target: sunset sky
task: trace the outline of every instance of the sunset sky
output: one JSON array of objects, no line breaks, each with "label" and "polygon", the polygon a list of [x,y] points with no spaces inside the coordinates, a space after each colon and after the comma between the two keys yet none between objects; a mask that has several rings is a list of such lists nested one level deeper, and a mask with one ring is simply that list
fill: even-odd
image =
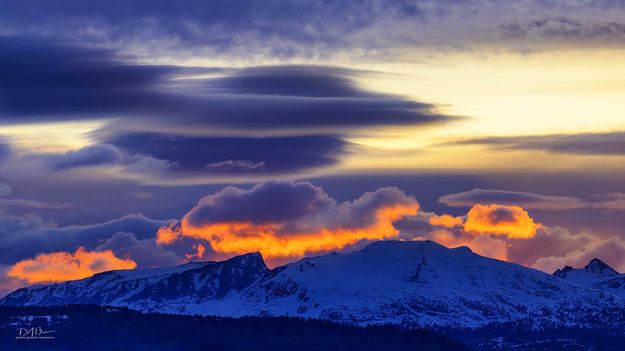
[{"label": "sunset sky", "polygon": [[486,1],[200,1],[46,1],[0,0],[0,295],[25,285],[82,278],[103,270],[174,265],[193,260],[215,260],[259,250],[271,266],[337,250],[354,250],[373,240],[433,240],[450,247],[466,245],[479,254],[551,272],[565,265],[581,266],[596,256],[623,273],[625,265],[625,3],[617,0]]}]

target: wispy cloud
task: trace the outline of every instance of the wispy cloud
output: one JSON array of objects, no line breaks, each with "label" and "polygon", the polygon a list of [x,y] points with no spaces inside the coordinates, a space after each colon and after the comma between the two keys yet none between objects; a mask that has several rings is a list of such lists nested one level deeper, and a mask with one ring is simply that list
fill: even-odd
[{"label": "wispy cloud", "polygon": [[595,209],[600,210],[625,210],[625,193],[616,192],[595,194],[584,199],[564,196],[556,196],[514,191],[508,191],[492,189],[474,189],[469,191],[441,196],[437,201],[451,207],[471,207],[477,204],[492,204],[519,205],[529,209],[552,210]]},{"label": "wispy cloud", "polygon": [[550,152],[554,153],[584,155],[602,155],[625,156],[625,132],[607,132],[603,133],[554,134],[549,135],[529,136],[491,137],[478,138],[456,141],[452,142],[456,144],[479,145],[483,145],[499,149],[524,150],[533,150]]}]

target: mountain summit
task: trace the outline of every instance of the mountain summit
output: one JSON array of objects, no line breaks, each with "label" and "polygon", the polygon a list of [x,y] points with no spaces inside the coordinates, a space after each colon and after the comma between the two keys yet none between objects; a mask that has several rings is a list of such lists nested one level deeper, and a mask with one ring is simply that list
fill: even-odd
[{"label": "mountain summit", "polygon": [[[156,311],[169,313],[229,316],[292,316],[320,319],[352,324],[393,324],[407,326],[475,327],[531,319],[534,324],[587,325],[590,315],[606,314],[601,323],[614,323],[625,311],[623,301],[611,295],[600,294],[593,288],[581,286],[542,272],[515,264],[482,257],[464,248],[450,249],[431,241],[378,241],[358,251],[306,258],[284,266],[268,270],[259,252],[238,256],[222,262],[197,262],[170,268],[126,270],[101,273],[86,279],[57,284],[34,286],[17,290],[0,300],[0,305],[46,305],[87,304],[123,306],[146,312]],[[593,263],[588,270],[594,270],[598,263]]]},{"label": "mountain summit", "polygon": [[556,270],[553,274],[554,276],[574,282],[584,284],[589,282],[617,276],[620,274],[611,267],[599,259],[593,258],[584,268],[576,269],[570,266],[565,266],[564,268]]},{"label": "mountain summit", "polygon": [[583,268],[576,269],[570,266],[565,266],[564,268],[556,270],[553,274],[555,276],[581,286],[602,291],[625,299],[625,274],[620,273],[599,259],[594,258]]},{"label": "mountain summit", "polygon": [[609,276],[614,276],[619,274],[618,272],[608,265],[599,259],[595,258],[594,258],[583,268],[587,271],[591,273],[599,274]]}]

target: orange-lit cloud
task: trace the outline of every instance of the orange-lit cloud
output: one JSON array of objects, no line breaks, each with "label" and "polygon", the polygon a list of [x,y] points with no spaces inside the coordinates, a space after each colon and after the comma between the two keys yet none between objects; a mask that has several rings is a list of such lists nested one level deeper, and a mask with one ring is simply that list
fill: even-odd
[{"label": "orange-lit cloud", "polygon": [[534,222],[527,212],[518,206],[499,205],[495,204],[487,205],[475,204],[467,214],[467,218],[464,224],[464,230],[471,233],[502,235],[511,238],[530,238],[535,236],[539,225]]},{"label": "orange-lit cloud", "polygon": [[261,225],[250,223],[219,223],[197,227],[192,225],[184,218],[179,229],[167,227],[159,230],[157,239],[159,243],[167,244],[173,241],[167,241],[183,236],[209,241],[214,251],[230,254],[239,254],[254,251],[260,251],[269,261],[275,258],[294,257],[301,257],[308,254],[340,249],[363,240],[378,240],[396,237],[400,232],[393,226],[393,222],[405,217],[415,215],[418,210],[418,205],[412,206],[401,206],[381,208],[375,214],[375,220],[372,225],[360,228],[339,228],[333,229],[323,228],[309,232],[287,232],[286,223],[273,223]]},{"label": "orange-lit cloud", "polygon": [[93,252],[88,251],[81,246],[74,253],[66,252],[56,252],[40,254],[31,259],[22,260],[9,268],[7,272],[7,276],[23,280],[31,284],[40,283],[60,282],[85,278],[100,272],[117,269],[134,269],[137,265],[132,259],[123,259],[116,257],[112,250]]},{"label": "orange-lit cloud", "polygon": [[185,256],[187,261],[189,261],[195,259],[201,259],[206,251],[206,249],[204,245],[198,243],[192,246],[196,249],[195,253],[186,254]]},{"label": "orange-lit cloud", "polygon": [[[447,247],[467,246],[474,252],[481,255],[502,260],[510,260],[511,249],[517,244],[528,245],[527,241],[536,238],[537,231],[543,227],[534,221],[524,209],[518,206],[510,205],[492,204],[488,205],[476,204],[467,212],[466,219],[446,214],[440,215],[427,214],[416,218],[422,218],[415,222],[416,228],[423,225],[418,222],[427,222],[430,226],[429,230],[418,229],[413,237],[416,241],[426,239],[435,241]],[[409,233],[402,233],[402,237],[410,237]]]},{"label": "orange-lit cloud", "polygon": [[392,225],[395,221],[418,214],[419,206],[417,201],[395,188],[382,188],[349,202],[337,203],[319,188],[307,183],[270,182],[261,184],[251,190],[229,189],[203,198],[181,221],[162,228],[157,233],[157,244],[172,244],[184,237],[203,240],[209,243],[213,251],[226,254],[240,254],[259,250],[270,263],[292,258],[344,248],[364,240],[378,240],[398,237],[399,231]]},{"label": "orange-lit cloud", "polygon": [[432,226],[446,227],[450,228],[448,227],[462,226],[464,221],[462,217],[456,217],[446,214],[442,214],[444,215],[430,217],[429,222]]},{"label": "orange-lit cloud", "polygon": [[478,235],[466,244],[472,251],[480,255],[501,260],[508,260],[508,245],[506,241],[499,238],[495,238],[491,236],[485,235]]}]

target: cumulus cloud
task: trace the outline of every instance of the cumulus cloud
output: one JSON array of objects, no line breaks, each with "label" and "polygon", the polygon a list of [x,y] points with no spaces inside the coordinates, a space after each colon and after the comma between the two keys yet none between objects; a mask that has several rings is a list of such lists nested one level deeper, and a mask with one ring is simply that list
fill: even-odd
[{"label": "cumulus cloud", "polygon": [[451,227],[462,226],[465,220],[461,217],[457,217],[446,214],[442,214],[444,215],[437,216],[433,216],[429,218],[429,222],[432,226]]},{"label": "cumulus cloud", "polygon": [[[420,211],[417,201],[396,188],[383,188],[364,194],[352,201],[338,202],[317,186],[307,182],[269,181],[250,188],[228,187],[202,198],[178,221],[156,221],[136,214],[103,223],[60,227],[32,215],[18,216],[0,212],[0,268],[5,267],[5,276],[0,279],[0,291],[37,281],[47,274],[58,280],[73,279],[89,275],[101,268],[105,270],[133,264],[137,267],[169,266],[190,260],[221,259],[232,255],[260,250],[272,265],[284,263],[303,256],[344,249],[352,249],[372,240],[434,240],[448,247],[467,246],[479,254],[544,270],[549,272],[564,265],[582,266],[596,256],[619,270],[625,270],[625,245],[619,237],[603,236],[590,231],[573,232],[563,228],[545,226],[537,222],[520,206],[497,204],[476,204],[463,216],[442,215]],[[619,195],[604,195],[601,199],[611,199],[606,207],[618,207]],[[97,263],[99,256],[104,256],[102,264]],[[30,268],[34,273],[27,277]]]},{"label": "cumulus cloud", "polygon": [[16,278],[7,276],[7,272],[10,266],[0,264],[0,298],[11,292],[27,285],[28,284],[26,281]]},{"label": "cumulus cloud", "polygon": [[290,258],[344,248],[364,240],[373,240],[397,237],[399,233],[392,223],[406,217],[416,215],[419,206],[415,199],[406,195],[397,188],[382,188],[370,193],[366,193],[356,200],[340,203],[328,196],[321,188],[305,182],[269,181],[247,190],[234,187],[228,187],[212,195],[206,196],[178,222],[162,228],[158,231],[157,240],[160,244],[171,244],[184,237],[189,237],[207,241],[215,252],[238,254],[253,251],[261,251],[268,260]]},{"label": "cumulus cloud", "polygon": [[96,247],[96,251],[113,251],[117,256],[132,258],[136,265],[143,268],[148,267],[171,266],[179,264],[182,258],[174,252],[163,248],[157,245],[154,237],[140,240],[132,233],[120,231],[115,234]]},{"label": "cumulus cloud", "polygon": [[531,240],[508,240],[508,259],[514,262],[546,271],[550,273],[566,265],[581,267],[585,265],[593,258],[599,258],[621,272],[625,272],[625,241],[618,236],[604,235],[588,230],[583,230],[576,232],[571,231],[565,228],[543,226]]},{"label": "cumulus cloud", "polygon": [[398,227],[401,231],[400,237],[406,240],[432,240],[449,247],[467,246],[480,255],[503,260],[508,260],[510,242],[515,241],[526,243],[533,238],[542,226],[534,221],[525,210],[517,206],[500,205],[496,204],[487,205],[475,204],[464,217],[458,217],[445,214],[441,215],[425,212],[421,212],[416,216],[398,223]]},{"label": "cumulus cloud", "polygon": [[123,232],[133,233],[138,240],[153,238],[159,227],[165,225],[167,221],[154,220],[141,215],[130,215],[106,222],[86,225],[73,225],[60,227],[56,224],[45,221],[34,215],[19,216],[0,212],[0,264],[13,264],[18,261],[34,256],[41,252],[64,251],[75,251],[79,245],[92,251],[116,233]]},{"label": "cumulus cloud", "polygon": [[205,253],[206,253],[206,248],[203,244],[198,243],[193,246],[196,250],[196,252],[187,254],[185,256],[187,261],[195,260],[199,260],[203,258]]},{"label": "cumulus cloud", "polygon": [[81,279],[103,271],[118,269],[132,269],[136,267],[136,263],[130,259],[125,259],[119,258],[110,250],[98,252],[90,252],[81,247],[74,252],[55,252],[43,254],[39,254],[33,258],[20,261],[15,264],[8,269],[7,276],[25,281],[31,284],[40,283],[58,282],[63,281]]},{"label": "cumulus cloud", "polygon": [[593,237],[592,244],[584,247],[579,247],[562,255],[552,255],[538,258],[532,265],[533,268],[539,269],[548,272],[552,272],[565,266],[582,267],[589,263],[594,258],[599,258],[620,272],[625,272],[625,240],[617,236],[606,239],[601,239],[597,237]]},{"label": "cumulus cloud", "polygon": [[17,216],[0,212],[0,269],[4,267],[4,271],[0,271],[0,294],[33,283],[60,281],[83,278],[98,272],[114,269],[126,269],[138,267],[172,266],[185,262],[185,255],[192,250],[198,251],[197,242],[190,240],[183,240],[165,248],[156,244],[156,231],[168,221],[156,221],[140,215],[131,215],[107,222],[87,225],[75,225],[59,227],[34,215]]},{"label": "cumulus cloud", "polygon": [[[583,268],[592,258],[599,258],[621,272],[625,272],[625,241],[618,236],[603,235],[589,230],[573,231],[560,227],[552,227],[537,223],[524,211],[516,206],[507,206],[506,214],[496,213],[501,206],[486,206],[477,204],[469,212],[478,207],[481,218],[485,213],[486,219],[480,218],[481,223],[485,220],[488,224],[465,228],[470,216],[467,214],[465,222],[459,225],[457,220],[463,218],[424,212],[397,223],[397,227],[401,230],[400,237],[404,240],[432,240],[449,247],[467,246],[473,251],[484,256],[513,262],[550,273],[566,265]],[[534,235],[518,235],[518,231],[528,231]],[[511,229],[510,224],[520,224],[519,228]],[[521,221],[511,220],[514,216],[520,217]],[[493,228],[499,224],[503,226],[499,229]]]},{"label": "cumulus cloud", "polygon": [[538,226],[524,209],[518,206],[500,205],[495,204],[487,205],[475,204],[467,214],[467,218],[464,224],[464,230],[468,232],[500,235],[504,235],[511,238],[528,238],[533,237],[536,233]]}]

